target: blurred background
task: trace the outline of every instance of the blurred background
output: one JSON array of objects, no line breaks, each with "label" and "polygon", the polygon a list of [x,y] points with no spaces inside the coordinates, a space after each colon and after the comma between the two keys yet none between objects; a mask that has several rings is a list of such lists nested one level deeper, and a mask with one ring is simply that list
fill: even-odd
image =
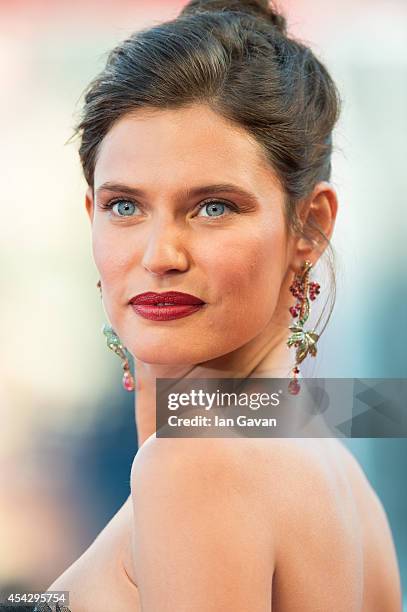
[{"label": "blurred background", "polygon": [[[98,277],[91,255],[90,228],[84,205],[85,182],[81,174],[76,144],[67,144],[79,111],[81,95],[89,80],[103,67],[108,50],[134,30],[177,16],[184,1],[64,0],[57,1],[0,0],[0,112],[1,224],[0,229],[1,333],[0,408],[0,587],[44,588],[86,549],[129,494],[130,465],[137,449],[133,397],[121,389],[121,363],[107,348],[101,330],[105,318],[96,284]],[[333,243],[337,256],[337,298],[334,312],[321,341],[320,356],[307,376],[364,378],[407,378],[405,348],[407,341],[407,173],[405,169],[407,133],[407,5],[405,0],[330,0],[281,0],[279,6],[288,18],[290,32],[308,44],[326,64],[339,87],[344,104],[334,143],[333,182],[338,192],[340,207]],[[405,589],[407,582],[407,439],[355,439],[347,441],[383,502],[392,527]]]}]

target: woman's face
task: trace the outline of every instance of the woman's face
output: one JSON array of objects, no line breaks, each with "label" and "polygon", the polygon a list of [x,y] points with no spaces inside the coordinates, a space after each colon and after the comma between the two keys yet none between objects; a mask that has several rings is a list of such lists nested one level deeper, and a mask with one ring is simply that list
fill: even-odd
[{"label": "woman's face", "polygon": [[[90,188],[87,194],[87,209],[92,221],[93,251],[102,284],[104,306],[110,322],[124,344],[135,357],[147,363],[166,364],[196,364],[224,355],[242,346],[263,332],[276,314],[280,289],[288,264],[288,247],[283,210],[283,192],[272,170],[263,157],[261,148],[244,130],[233,126],[203,104],[175,110],[139,111],[121,118],[108,133],[101,144],[95,169],[94,196]],[[135,295],[150,292],[176,291],[192,294],[206,303],[187,316],[168,320],[151,320],[136,312],[130,301]]]}]

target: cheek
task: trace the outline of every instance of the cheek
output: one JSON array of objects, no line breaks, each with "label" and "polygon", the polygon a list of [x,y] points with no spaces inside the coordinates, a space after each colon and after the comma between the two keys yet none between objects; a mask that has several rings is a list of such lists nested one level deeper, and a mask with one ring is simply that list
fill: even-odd
[{"label": "cheek", "polygon": [[120,284],[117,279],[123,279],[123,272],[130,263],[133,253],[128,242],[125,232],[119,232],[115,229],[102,222],[94,222],[92,237],[92,247],[94,260],[100,274],[103,278],[103,282],[107,293],[120,289]]},{"label": "cheek", "polygon": [[109,227],[102,222],[94,224],[93,230],[92,243],[93,257],[101,279],[103,279],[103,305],[107,316],[110,322],[116,330],[120,328],[120,321],[123,305],[127,300],[128,296],[126,292],[127,287],[126,282],[129,275],[127,271],[134,269],[134,243],[132,249],[132,241],[129,241],[129,235],[124,232],[118,232],[116,228]]},{"label": "cheek", "polygon": [[278,299],[284,265],[284,237],[279,228],[271,226],[259,232],[258,227],[252,231],[243,233],[233,239],[229,237],[222,241],[222,250],[213,252],[205,259],[212,290],[219,300],[218,304],[222,309],[222,325],[228,327],[230,332],[236,333],[259,329],[269,321],[276,307]]}]

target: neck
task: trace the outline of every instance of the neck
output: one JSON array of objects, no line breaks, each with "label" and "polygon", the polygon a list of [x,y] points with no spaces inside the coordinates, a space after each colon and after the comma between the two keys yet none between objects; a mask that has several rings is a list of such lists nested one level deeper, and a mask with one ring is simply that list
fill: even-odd
[{"label": "neck", "polygon": [[274,318],[260,335],[236,350],[219,358],[202,363],[197,366],[184,366],[180,372],[180,367],[138,363],[138,372],[135,399],[135,413],[139,447],[156,431],[155,415],[155,387],[157,378],[177,378],[183,376],[198,378],[238,378],[255,377],[288,378],[293,365],[293,355],[286,344],[289,333],[287,320],[283,325]]}]

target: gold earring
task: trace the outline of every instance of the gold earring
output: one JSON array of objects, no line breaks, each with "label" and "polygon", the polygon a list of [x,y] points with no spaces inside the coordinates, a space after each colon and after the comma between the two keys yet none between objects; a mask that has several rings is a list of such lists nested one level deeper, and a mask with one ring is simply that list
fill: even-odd
[{"label": "gold earring", "polygon": [[316,282],[310,282],[309,278],[312,265],[311,261],[305,261],[300,272],[296,274],[294,280],[289,289],[292,294],[297,300],[296,305],[288,308],[293,318],[299,317],[298,322],[288,327],[293,332],[287,341],[287,346],[290,348],[293,344],[296,348],[296,363],[292,370],[293,377],[289,384],[288,389],[291,394],[298,394],[300,390],[300,385],[296,377],[300,371],[298,366],[306,357],[309,353],[314,358],[317,353],[317,341],[319,337],[315,330],[309,331],[305,331],[303,327],[310,314],[310,301],[314,301],[320,292],[320,285]]},{"label": "gold earring", "polygon": [[[102,331],[107,341],[107,347],[119,356],[122,362],[123,373],[122,384],[125,390],[132,392],[135,388],[134,378],[131,373],[129,361],[127,354],[127,350],[123,345],[119,337],[111,326],[107,324],[103,324]],[[101,281],[99,280],[96,284],[100,291],[102,297]]]}]

